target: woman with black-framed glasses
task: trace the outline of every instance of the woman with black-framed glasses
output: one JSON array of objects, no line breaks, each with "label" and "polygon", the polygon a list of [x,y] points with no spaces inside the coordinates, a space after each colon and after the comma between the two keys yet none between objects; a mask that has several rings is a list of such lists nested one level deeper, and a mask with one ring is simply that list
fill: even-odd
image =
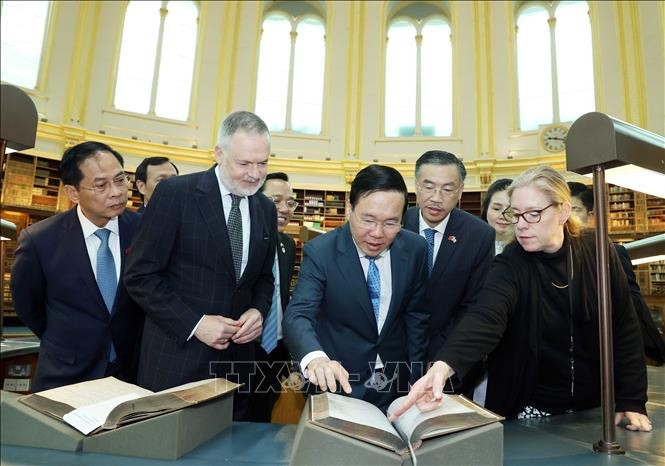
[{"label": "woman with black-framed glasses", "polygon": [[[600,406],[600,368],[595,243],[593,233],[583,235],[578,218],[571,216],[570,192],[564,178],[550,167],[540,166],[526,171],[515,179],[508,189],[510,207],[503,212],[503,217],[515,227],[515,240],[497,256],[474,308],[467,311],[437,356],[437,360],[425,376],[414,385],[406,401],[394,415],[398,415],[414,404],[425,410],[440,404],[442,384],[453,375],[463,378],[475,362],[488,353],[488,382],[485,406],[508,418],[541,417]],[[635,431],[651,431],[651,425],[645,410],[647,382],[639,326],[633,310],[626,278],[614,249],[610,247],[610,265],[614,359],[616,424],[626,419],[626,428]]]}]

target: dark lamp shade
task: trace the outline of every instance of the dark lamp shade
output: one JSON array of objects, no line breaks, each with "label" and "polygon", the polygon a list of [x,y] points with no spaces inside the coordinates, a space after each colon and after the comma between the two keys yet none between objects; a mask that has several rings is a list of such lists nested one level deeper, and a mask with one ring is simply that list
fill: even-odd
[{"label": "dark lamp shade", "polygon": [[7,84],[0,84],[0,138],[6,141],[7,148],[19,151],[35,147],[38,116],[36,108],[32,100],[24,91],[17,87]]}]

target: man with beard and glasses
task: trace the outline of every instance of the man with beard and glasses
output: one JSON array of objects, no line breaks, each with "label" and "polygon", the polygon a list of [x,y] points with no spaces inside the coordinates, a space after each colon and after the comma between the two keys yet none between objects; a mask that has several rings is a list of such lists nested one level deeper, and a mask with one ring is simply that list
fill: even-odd
[{"label": "man with beard and glasses", "polygon": [[275,203],[258,192],[265,179],[270,148],[270,135],[267,126],[257,115],[242,111],[232,113],[222,122],[214,152],[217,165],[207,171],[171,178],[158,184],[145,212],[128,260],[125,281],[129,293],[143,308],[146,314],[140,357],[138,379],[139,385],[151,390],[159,390],[215,376],[246,384],[234,400],[234,420],[245,420],[248,415],[249,376],[254,371],[255,341],[262,333],[263,321],[269,311],[273,293],[273,266],[277,229]]}]

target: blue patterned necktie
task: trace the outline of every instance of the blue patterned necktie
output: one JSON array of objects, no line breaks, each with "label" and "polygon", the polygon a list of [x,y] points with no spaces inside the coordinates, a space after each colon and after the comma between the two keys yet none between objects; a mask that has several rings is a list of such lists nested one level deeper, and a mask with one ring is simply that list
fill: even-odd
[{"label": "blue patterned necktie", "polygon": [[[97,252],[96,277],[99,289],[109,313],[112,313],[117,287],[117,279],[115,262],[111,251],[109,247],[109,236],[112,231],[105,229],[99,229],[94,233],[101,241],[100,245]],[[116,354],[113,345],[111,345],[109,360],[113,362],[116,358]]]},{"label": "blue patterned necktie", "polygon": [[261,346],[268,355],[276,348],[278,341],[278,311],[279,303],[281,298],[280,293],[278,262],[276,257],[273,267],[273,275],[275,278],[275,286],[273,294],[271,308],[264,322]]},{"label": "blue patterned necktie", "polygon": [[380,295],[380,276],[378,268],[375,262],[377,257],[366,256],[369,262],[367,281],[368,290],[376,320],[378,321],[379,317]]},{"label": "blue patterned necktie", "polygon": [[242,217],[239,207],[242,197],[231,193],[232,205],[227,222],[227,226],[233,261],[235,272],[236,281],[240,281],[243,250],[243,238]]},{"label": "blue patterned necktie", "polygon": [[424,229],[425,237],[427,242],[428,258],[428,270],[430,276],[433,268],[434,258],[434,241],[436,230],[430,228]]}]

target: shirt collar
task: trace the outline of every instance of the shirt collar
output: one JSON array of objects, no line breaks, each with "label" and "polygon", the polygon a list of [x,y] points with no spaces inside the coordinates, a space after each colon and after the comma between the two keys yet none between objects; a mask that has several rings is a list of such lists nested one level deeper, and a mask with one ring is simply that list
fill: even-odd
[{"label": "shirt collar", "polygon": [[[443,235],[445,232],[446,227],[452,213],[449,213],[440,223],[432,228]],[[422,212],[419,208],[419,232],[422,233],[427,229],[430,228],[428,224],[425,221],[422,215]]]},{"label": "shirt collar", "polygon": [[[77,205],[77,213],[81,227],[83,232],[84,238],[87,238],[95,233],[101,227],[99,227],[93,223],[85,216],[80,207],[80,205]],[[119,235],[119,228],[118,217],[116,216],[109,221],[103,228],[109,229],[113,234]]]}]

